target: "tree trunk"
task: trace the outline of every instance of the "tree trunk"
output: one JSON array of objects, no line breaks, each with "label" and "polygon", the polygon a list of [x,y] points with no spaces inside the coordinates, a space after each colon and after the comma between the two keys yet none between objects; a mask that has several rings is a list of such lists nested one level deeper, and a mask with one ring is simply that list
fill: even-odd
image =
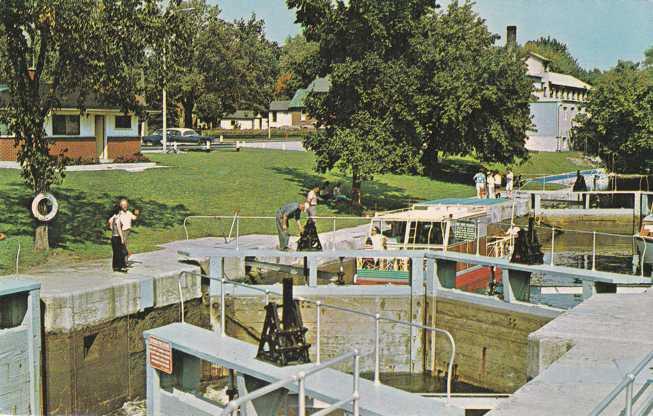
[{"label": "tree trunk", "polygon": [[352,172],[352,203],[354,207],[359,208],[361,207],[361,181],[360,177],[356,168],[354,168]]},{"label": "tree trunk", "polygon": [[34,247],[34,251],[44,251],[49,249],[49,245],[48,224],[41,222],[39,222],[35,230]]},{"label": "tree trunk", "polygon": [[194,103],[194,99],[190,98],[182,100],[182,104],[184,111],[184,128],[193,128],[193,117]]}]

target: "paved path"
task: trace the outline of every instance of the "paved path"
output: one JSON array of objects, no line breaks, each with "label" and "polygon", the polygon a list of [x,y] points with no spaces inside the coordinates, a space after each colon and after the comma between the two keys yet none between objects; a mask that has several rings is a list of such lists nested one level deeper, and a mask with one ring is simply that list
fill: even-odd
[{"label": "paved path", "polygon": [[[162,167],[153,162],[147,162],[145,163],[104,163],[88,165],[72,165],[66,167],[66,171],[74,172],[97,171],[103,171],[120,170],[130,172],[140,172],[149,169]],[[20,169],[20,165],[16,162],[8,161],[0,161],[0,169]]]},{"label": "paved path", "polygon": [[[636,366],[653,348],[653,288],[641,294],[608,294],[596,295],[552,321],[529,336],[530,376],[535,378],[517,391],[511,398],[503,402],[487,416],[516,416],[587,415],[621,380],[626,373]],[[624,397],[622,393],[604,415],[617,415],[624,406]],[[645,377],[651,377],[651,371],[644,370],[636,381],[635,392],[641,387]]]},{"label": "paved path", "polygon": [[297,151],[307,151],[303,146],[302,141],[274,141],[262,142],[258,141],[254,142],[241,141],[240,146],[244,148],[271,149],[270,150]]}]

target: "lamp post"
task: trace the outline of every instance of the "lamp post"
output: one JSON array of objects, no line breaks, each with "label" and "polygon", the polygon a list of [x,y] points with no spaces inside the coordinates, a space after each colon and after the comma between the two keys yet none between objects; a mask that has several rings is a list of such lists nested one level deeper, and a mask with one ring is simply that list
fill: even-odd
[{"label": "lamp post", "polygon": [[[163,122],[162,126],[163,132],[162,138],[163,146],[163,152],[166,153],[167,151],[167,101],[166,78],[166,67],[167,49],[166,47],[167,37],[164,36],[163,45],[163,83],[162,96],[163,118]],[[193,7],[171,10],[169,16],[173,16],[175,12],[187,12],[196,9]]]}]

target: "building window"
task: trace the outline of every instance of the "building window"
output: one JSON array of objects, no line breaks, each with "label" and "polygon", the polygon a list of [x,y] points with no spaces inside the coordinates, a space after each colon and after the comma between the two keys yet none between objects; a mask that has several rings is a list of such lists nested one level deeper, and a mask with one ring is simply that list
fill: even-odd
[{"label": "building window", "polygon": [[118,129],[131,129],[132,125],[132,117],[128,115],[121,115],[115,117],[115,128]]},{"label": "building window", "polygon": [[53,135],[57,135],[76,136],[80,135],[80,115],[53,115],[52,120],[52,125]]},{"label": "building window", "polygon": [[236,123],[236,122],[235,120],[231,120],[230,123],[232,127],[235,127]]},{"label": "building window", "polygon": [[277,113],[278,112],[274,111],[272,113],[272,122],[277,122]]}]

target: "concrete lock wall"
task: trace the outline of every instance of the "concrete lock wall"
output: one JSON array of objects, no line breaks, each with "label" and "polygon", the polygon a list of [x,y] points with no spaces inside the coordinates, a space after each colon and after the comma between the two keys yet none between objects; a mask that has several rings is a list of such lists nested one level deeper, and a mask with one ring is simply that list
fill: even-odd
[{"label": "concrete lock wall", "polygon": [[[560,311],[550,308],[527,304],[509,304],[498,299],[458,291],[440,290],[437,297],[420,295],[413,298],[413,322],[431,325],[435,314],[435,325],[451,332],[456,343],[454,378],[459,381],[498,392],[512,393],[527,382],[528,354],[528,336],[558,315]],[[431,337],[420,330],[412,331],[407,327],[385,322],[380,325],[381,354],[381,372],[416,372],[431,371]],[[366,351],[374,351],[374,319],[321,307],[321,357],[323,361],[356,348]],[[248,342],[256,344],[264,321],[263,298],[259,296],[226,298],[227,334]],[[371,313],[381,312],[381,316],[410,321],[410,295],[394,296],[381,295],[375,296],[344,295],[319,297],[324,304],[342,306]],[[446,374],[451,348],[446,336],[438,334],[435,338],[435,374],[442,377]],[[308,330],[307,342],[311,342],[311,358],[315,360],[315,307],[313,303],[301,302],[302,319]],[[361,360],[362,371],[373,371],[373,355]],[[213,309],[219,313],[219,298],[212,298]],[[314,300],[318,298],[302,294],[302,297]]]},{"label": "concrete lock wall", "polygon": [[[68,415],[79,414],[105,414],[120,407],[126,400],[145,397],[145,347],[142,335],[142,331],[180,321],[180,304],[174,304],[160,308],[156,308],[122,317],[100,324],[76,329],[70,332],[46,332],[44,340],[45,393],[47,413]],[[185,322],[204,327],[208,327],[208,316],[200,298],[185,302]]]},{"label": "concrete lock wall", "polygon": [[[358,348],[362,351],[373,351],[375,338],[375,325],[373,319],[333,309],[321,307],[321,360],[324,361]],[[262,297],[239,297],[226,299],[227,333],[236,338],[256,344],[264,323],[265,314]],[[383,316],[401,320],[410,320],[410,300],[408,296],[337,296],[314,298],[310,296],[303,296],[309,299],[321,301],[328,304],[349,308],[374,314],[382,310]],[[380,324],[381,353],[380,358],[383,371],[411,372],[411,362],[407,357],[411,357],[411,332],[409,327],[387,322]],[[311,360],[315,362],[316,328],[316,305],[309,302],[300,302],[303,323],[308,329],[307,340],[312,346],[310,352]],[[361,360],[361,371],[374,371],[374,359],[371,355]],[[423,297],[414,301],[415,311],[423,311]],[[421,355],[413,367],[414,371],[421,371],[422,359]],[[219,309],[219,297],[214,302],[214,308]],[[342,369],[349,370],[351,365],[347,362]],[[419,343],[413,343],[412,348],[420,348]],[[420,319],[421,315],[416,313],[415,320]]]},{"label": "concrete lock wall", "polygon": [[[472,294],[440,291],[436,297],[427,297],[426,307],[429,325],[432,321],[435,313],[435,326],[449,331],[456,342],[456,356],[454,374],[456,380],[502,393],[512,393],[527,382],[528,366],[528,336],[556,317],[560,312],[549,308],[525,304],[509,304],[497,299]],[[435,338],[435,372],[443,376],[447,368],[450,348],[446,337],[438,334]],[[424,341],[426,345],[425,350],[429,357],[425,362],[430,363],[431,337],[427,336]]]}]

